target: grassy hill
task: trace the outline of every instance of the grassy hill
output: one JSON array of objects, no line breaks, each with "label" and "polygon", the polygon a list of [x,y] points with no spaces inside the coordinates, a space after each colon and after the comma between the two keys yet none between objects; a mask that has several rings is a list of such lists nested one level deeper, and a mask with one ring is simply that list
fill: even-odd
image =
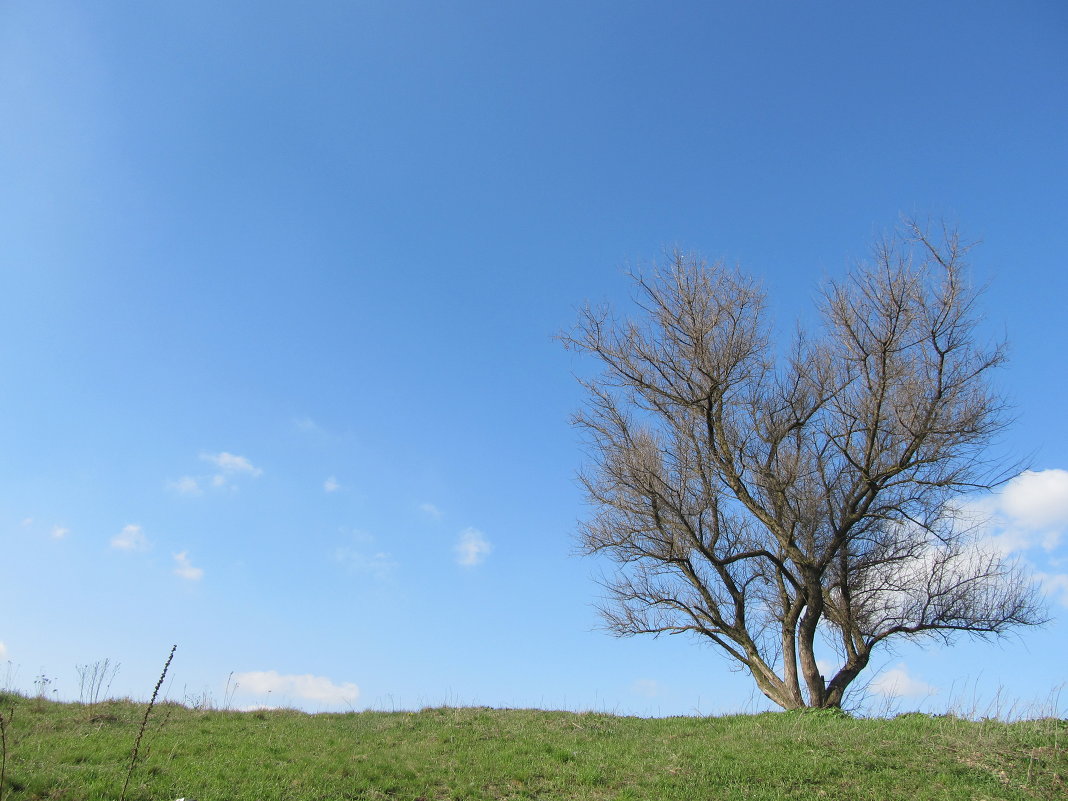
[{"label": "grassy hill", "polygon": [[[857,719],[830,713],[778,713],[710,718],[637,719],[604,714],[441,707],[417,712],[371,712],[311,715],[289,710],[245,712],[193,709],[165,702],[153,708],[127,792],[128,801],[314,799],[620,799],[910,799],[1062,799],[1068,796],[1068,721],[1050,719],[1011,723],[909,714],[892,719]],[[0,706],[8,723],[6,772],[1,801],[118,799],[129,769],[131,752],[146,706],[117,700],[88,706],[4,694]]]}]

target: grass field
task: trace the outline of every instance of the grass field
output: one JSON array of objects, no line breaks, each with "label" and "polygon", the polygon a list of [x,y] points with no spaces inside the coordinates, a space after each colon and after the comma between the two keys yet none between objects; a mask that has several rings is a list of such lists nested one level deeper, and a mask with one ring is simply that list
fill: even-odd
[{"label": "grass field", "polygon": [[[127,801],[321,799],[784,799],[1058,799],[1068,798],[1068,721],[1049,719],[1009,723],[910,714],[890,719],[858,719],[832,713],[782,713],[706,718],[639,719],[602,714],[445,707],[414,712],[369,712],[313,715],[287,710],[244,712],[195,709],[163,702],[153,709],[128,788]],[[7,755],[1,801],[118,799],[130,767],[131,751],[146,705],[112,700],[91,707],[8,694],[0,697],[6,724]]]}]

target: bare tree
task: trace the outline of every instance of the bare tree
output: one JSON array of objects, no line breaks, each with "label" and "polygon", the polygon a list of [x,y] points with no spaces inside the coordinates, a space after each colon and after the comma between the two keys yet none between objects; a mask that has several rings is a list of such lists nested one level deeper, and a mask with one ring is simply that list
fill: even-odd
[{"label": "bare tree", "polygon": [[[584,553],[607,555],[616,565],[602,612],[610,630],[619,636],[688,632],[707,638],[748,670],[765,696],[784,708],[841,706],[844,692],[868,664],[874,649],[892,638],[934,634],[948,640],[961,631],[985,638],[1044,621],[1037,589],[1016,564],[983,547],[980,529],[964,514],[961,495],[994,487],[1013,473],[988,458],[988,446],[1006,423],[1005,404],[988,380],[1005,355],[1002,345],[986,347],[976,339],[975,299],[957,232],[943,229],[936,239],[912,222],[875,246],[872,259],[822,290],[822,328],[812,337],[800,330],[787,348],[774,345],[762,288],[749,276],[680,253],[649,279],[636,277],[643,320],[616,320],[608,310],[584,309],[576,330],[561,337],[567,348],[596,355],[605,371],[587,382],[588,405],[574,420],[588,434],[592,463],[581,478],[595,511],[580,529]],[[818,642],[830,643],[839,664],[827,677],[817,664]]]}]

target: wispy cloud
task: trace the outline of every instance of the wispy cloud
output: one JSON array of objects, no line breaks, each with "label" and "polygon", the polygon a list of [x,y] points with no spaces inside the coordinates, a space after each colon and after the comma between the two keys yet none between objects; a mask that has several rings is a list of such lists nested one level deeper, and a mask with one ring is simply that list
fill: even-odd
[{"label": "wispy cloud", "polygon": [[388,552],[367,552],[351,547],[343,546],[336,549],[334,553],[334,559],[354,573],[369,575],[379,580],[387,579],[397,565]]},{"label": "wispy cloud", "polygon": [[873,679],[869,686],[871,691],[883,696],[896,698],[907,697],[923,697],[933,695],[938,692],[937,688],[911,676],[910,676],[904,663],[900,663],[892,669],[883,672]]},{"label": "wispy cloud", "polygon": [[142,551],[148,549],[148,541],[140,525],[133,524],[125,525],[119,533],[110,540],[111,547],[121,550]]},{"label": "wispy cloud", "polygon": [[0,640],[0,660],[7,658],[7,649],[4,643]]},{"label": "wispy cloud", "polygon": [[239,477],[246,478],[257,478],[263,474],[263,470],[254,465],[248,458],[223,451],[219,453],[200,453],[200,459],[213,465],[218,472],[198,475],[184,475],[177,479],[165,482],[167,489],[181,496],[200,496],[208,489],[220,490],[227,488],[235,492],[237,487],[233,480]]},{"label": "wispy cloud", "polygon": [[1045,594],[1055,599],[1064,606],[1068,606],[1068,574],[1053,574],[1041,572],[1036,572],[1035,577],[1038,581],[1040,586]]},{"label": "wispy cloud", "polygon": [[435,505],[428,502],[419,504],[418,510],[436,520],[440,520],[443,516],[443,512]]},{"label": "wispy cloud", "polygon": [[335,683],[328,678],[309,674],[280,674],[274,670],[243,672],[234,675],[234,679],[243,691],[258,695],[272,694],[276,698],[287,696],[323,703],[337,703],[352,704],[360,697],[360,690],[356,684],[347,682]]},{"label": "wispy cloud", "polygon": [[303,418],[298,418],[293,421],[294,427],[299,431],[305,433],[322,433],[323,431],[322,427],[309,417],[301,417]]},{"label": "wispy cloud", "polygon": [[213,464],[225,474],[243,474],[258,477],[263,473],[262,469],[255,466],[245,457],[223,452],[217,454],[201,453],[200,458]]},{"label": "wispy cloud", "polygon": [[661,685],[655,679],[642,678],[634,681],[631,685],[631,692],[648,698],[652,698],[661,695],[663,691]]},{"label": "wispy cloud", "polygon": [[462,566],[473,567],[483,563],[487,557],[492,552],[493,547],[482,532],[474,528],[467,528],[460,533],[454,549],[456,554],[456,562]]},{"label": "wispy cloud", "polygon": [[202,494],[201,479],[195,476],[183,476],[176,480],[167,482],[167,488],[180,495],[185,495],[190,496]]},{"label": "wispy cloud", "polygon": [[333,559],[347,568],[350,572],[370,576],[378,580],[383,580],[389,577],[397,565],[390,554],[376,548],[374,537],[366,532],[354,531],[348,533],[349,543],[338,547],[333,553]]},{"label": "wispy cloud", "polygon": [[189,560],[187,551],[183,551],[173,555],[176,566],[174,570],[174,574],[188,581],[198,581],[203,578],[204,569],[193,566]]},{"label": "wispy cloud", "polygon": [[58,525],[55,525],[52,530],[51,535],[53,539],[62,539],[66,537],[70,532],[69,528]]},{"label": "wispy cloud", "polygon": [[325,492],[330,493],[338,491],[341,487],[335,476],[330,476],[325,481],[323,487]]}]

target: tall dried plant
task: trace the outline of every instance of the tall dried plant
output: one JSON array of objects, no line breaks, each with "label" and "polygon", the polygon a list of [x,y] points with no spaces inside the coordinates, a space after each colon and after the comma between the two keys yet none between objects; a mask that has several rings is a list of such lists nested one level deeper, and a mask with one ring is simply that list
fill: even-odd
[{"label": "tall dried plant", "polygon": [[149,717],[167,673],[177,647],[176,643],[172,648],[153,691],[152,695],[139,728],[132,751],[130,764],[125,779],[119,801],[125,801],[128,786],[138,760],[140,744],[148,723]]}]

